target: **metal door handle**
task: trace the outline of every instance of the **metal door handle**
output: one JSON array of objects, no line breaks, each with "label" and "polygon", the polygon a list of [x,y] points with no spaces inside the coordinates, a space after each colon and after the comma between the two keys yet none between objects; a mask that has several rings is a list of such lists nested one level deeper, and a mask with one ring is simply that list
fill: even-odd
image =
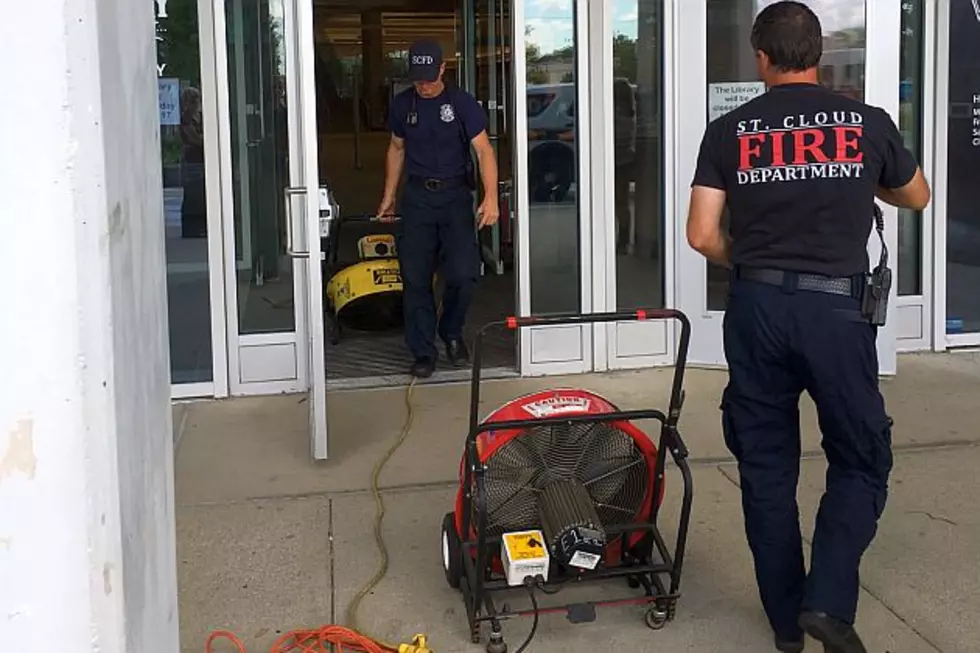
[{"label": "metal door handle", "polygon": [[292,202],[293,196],[298,196],[305,195],[308,190],[304,187],[287,187],[284,192],[285,193],[286,215],[286,251],[287,255],[293,258],[308,258],[309,252],[302,252],[294,250],[294,244]]}]

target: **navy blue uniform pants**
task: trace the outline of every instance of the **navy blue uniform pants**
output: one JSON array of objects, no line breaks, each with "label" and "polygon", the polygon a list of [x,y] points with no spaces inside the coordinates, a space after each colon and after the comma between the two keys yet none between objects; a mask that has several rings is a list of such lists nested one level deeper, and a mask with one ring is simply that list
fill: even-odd
[{"label": "navy blue uniform pants", "polygon": [[[738,463],[746,535],[753,558],[762,603],[776,635],[793,640],[803,634],[796,622],[802,609],[823,612],[853,624],[859,592],[859,563],[874,537],[886,500],[888,478],[892,467],[891,426],[878,385],[876,328],[859,319],[859,300],[848,297],[790,289],[743,280],[734,280],[724,321],[724,345],[731,376],[721,401],[725,442]],[[815,402],[827,462],[826,487],[817,512],[809,575],[805,572],[797,500],[801,448],[798,403],[804,389]]]},{"label": "navy blue uniform pants", "polygon": [[[436,334],[444,341],[462,338],[465,319],[478,279],[480,261],[471,192],[465,184],[432,191],[417,183],[410,182],[405,185],[401,202],[402,221],[397,231],[396,242],[404,289],[405,333],[407,347],[416,359],[427,358],[434,361],[438,358],[434,342]],[[434,275],[437,270],[441,271],[444,287],[441,316],[437,319],[433,285]]]}]

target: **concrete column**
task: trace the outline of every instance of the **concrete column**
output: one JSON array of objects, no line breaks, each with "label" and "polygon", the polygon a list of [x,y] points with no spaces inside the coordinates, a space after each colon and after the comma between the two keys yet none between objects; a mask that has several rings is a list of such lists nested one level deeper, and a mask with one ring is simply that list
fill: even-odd
[{"label": "concrete column", "polygon": [[33,650],[47,633],[56,638],[55,649],[73,653],[176,653],[178,649],[173,491],[173,448],[171,431],[161,166],[158,131],[154,4],[149,0],[66,0],[24,3],[16,20],[0,21],[0,75],[7,91],[0,105],[0,214],[4,231],[0,244],[3,277],[0,305],[0,651]]}]

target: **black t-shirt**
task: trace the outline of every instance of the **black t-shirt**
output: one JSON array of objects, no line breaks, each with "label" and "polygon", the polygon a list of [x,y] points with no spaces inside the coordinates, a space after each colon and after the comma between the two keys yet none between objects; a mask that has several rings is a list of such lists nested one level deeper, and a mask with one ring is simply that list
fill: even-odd
[{"label": "black t-shirt", "polygon": [[[487,117],[483,109],[472,95],[460,89],[447,87],[440,95],[432,98],[423,98],[417,95],[414,88],[410,88],[394,96],[389,115],[389,129],[397,136],[405,140],[406,171],[410,175],[428,178],[445,179],[464,175],[469,154],[470,141],[487,128]],[[414,111],[417,119],[414,124],[408,118]]]},{"label": "black t-shirt", "polygon": [[886,112],[813,84],[790,84],[778,86],[710,123],[703,138],[693,184],[726,190],[729,213],[729,231],[732,238],[731,263],[843,277],[858,274],[868,270],[867,241],[873,226],[873,204],[876,187],[898,188],[912,180],[918,164],[906,148],[896,126]]}]

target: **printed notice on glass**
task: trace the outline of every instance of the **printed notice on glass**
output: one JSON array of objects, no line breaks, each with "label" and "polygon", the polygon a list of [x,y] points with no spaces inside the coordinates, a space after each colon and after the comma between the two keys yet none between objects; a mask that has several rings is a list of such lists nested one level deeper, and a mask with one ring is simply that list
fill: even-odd
[{"label": "printed notice on glass", "polygon": [[715,83],[709,84],[708,88],[709,122],[722,116],[760,95],[765,93],[765,82],[758,82],[737,82]]},{"label": "printed notice on glass", "polygon": [[972,117],[972,143],[974,147],[980,147],[980,92],[973,94]]},{"label": "printed notice on glass", "polygon": [[159,112],[160,125],[166,125],[171,126],[180,124],[180,80],[176,78],[158,78],[158,90]]}]

